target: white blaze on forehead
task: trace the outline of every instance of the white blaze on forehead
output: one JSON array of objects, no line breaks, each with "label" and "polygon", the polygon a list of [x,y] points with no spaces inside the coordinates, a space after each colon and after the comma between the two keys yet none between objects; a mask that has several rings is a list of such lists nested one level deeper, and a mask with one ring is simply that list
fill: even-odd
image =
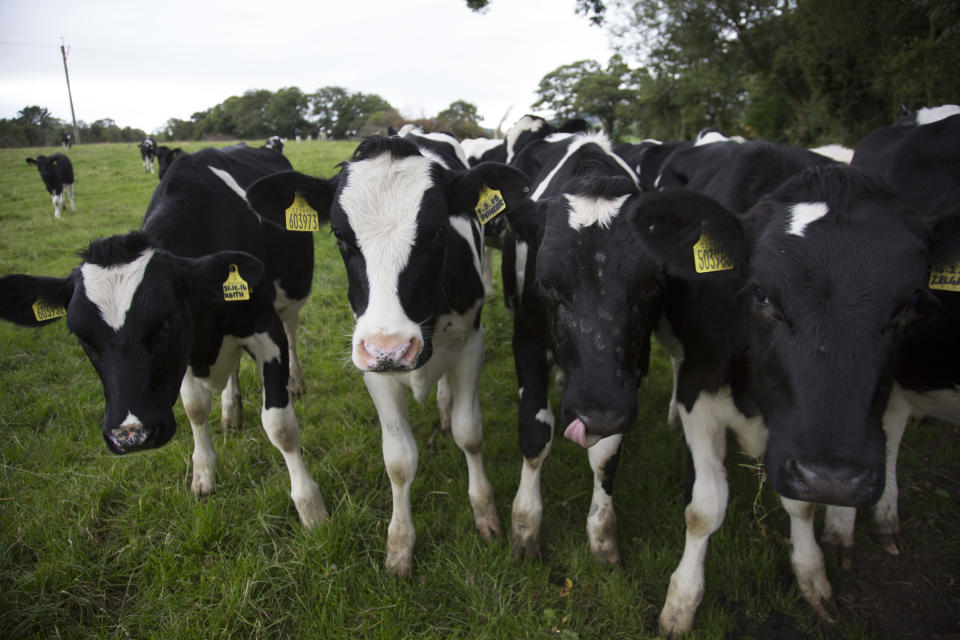
[{"label": "white blaze on forehead", "polygon": [[81,271],[85,295],[98,309],[103,320],[117,332],[123,325],[135,293],[143,278],[147,265],[154,254],[153,249],[147,249],[136,259],[128,263],[104,267],[89,263],[82,264]]},{"label": "white blaze on forehead", "polygon": [[570,206],[568,221],[571,228],[578,230],[596,224],[602,229],[607,229],[629,195],[628,194],[612,199],[594,196],[585,196],[569,194],[563,194]]},{"label": "white blaze on forehead", "polygon": [[917,113],[917,125],[923,125],[930,124],[955,115],[960,114],[960,106],[949,104],[936,107],[919,109]]},{"label": "white blaze on forehead", "polygon": [[521,134],[526,131],[537,131],[541,128],[546,125],[545,121],[539,118],[524,116],[513,125],[507,132],[506,137],[507,163],[511,162],[515,153],[515,146],[518,139]]},{"label": "white blaze on forehead", "polygon": [[246,200],[245,190],[238,184],[231,174],[223,170],[208,165],[208,169],[218,177],[232,190],[239,195],[242,199]]},{"label": "white blaze on forehead", "polygon": [[824,202],[812,202],[810,203],[797,203],[790,206],[789,209],[791,216],[788,233],[803,237],[807,226],[811,223],[825,216],[829,213],[829,206]]},{"label": "white blaze on forehead", "polygon": [[550,183],[566,162],[579,148],[587,144],[594,144],[598,146],[625,171],[639,189],[639,181],[635,173],[624,160],[614,153],[607,137],[601,133],[593,134],[577,135],[570,143],[563,158],[557,163],[546,177],[539,183],[531,196],[532,200],[537,201],[543,195]]},{"label": "white blaze on forehead", "polygon": [[471,250],[471,255],[478,274],[482,274],[482,268],[481,257],[474,240],[473,227],[469,221],[461,217],[450,217],[450,226],[454,231],[464,238]]}]

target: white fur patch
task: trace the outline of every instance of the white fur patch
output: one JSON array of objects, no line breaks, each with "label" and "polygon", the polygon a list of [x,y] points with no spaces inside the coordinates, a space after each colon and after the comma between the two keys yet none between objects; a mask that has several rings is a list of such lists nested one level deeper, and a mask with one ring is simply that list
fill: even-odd
[{"label": "white fur patch", "polygon": [[854,150],[839,144],[832,144],[810,149],[813,152],[818,154],[849,165],[853,158]]},{"label": "white fur patch", "polygon": [[545,125],[545,121],[541,119],[528,116],[524,116],[513,125],[507,132],[506,137],[507,163],[513,160],[515,153],[515,146],[518,139],[521,134],[526,131],[537,131]]},{"label": "white fur patch", "polygon": [[619,212],[620,208],[629,196],[626,194],[617,198],[609,199],[600,197],[563,194],[570,206],[568,221],[571,228],[578,231],[583,228],[596,224],[602,229],[608,228],[614,218]]},{"label": "white fur patch", "polygon": [[798,203],[790,206],[789,210],[792,216],[788,230],[788,233],[803,237],[807,226],[811,223],[825,216],[829,213],[829,208],[827,204],[823,202],[814,202],[812,203]]},{"label": "white fur patch", "polygon": [[147,265],[154,254],[153,249],[147,249],[137,258],[129,263],[107,267],[86,263],[81,268],[84,290],[88,299],[97,307],[104,322],[116,331],[122,327],[136,291],[142,281]]},{"label": "white fur patch", "polygon": [[223,181],[226,185],[243,199],[246,201],[245,191],[228,172],[208,165],[208,169]]},{"label": "white fur patch", "polygon": [[454,216],[450,218],[450,226],[454,231],[464,238],[471,250],[471,254],[474,259],[474,264],[478,274],[482,274],[482,258],[474,241],[473,228],[470,222],[463,218]]},{"label": "white fur patch", "polygon": [[738,136],[731,137],[729,138],[718,132],[714,131],[710,131],[697,138],[694,144],[695,147],[703,146],[719,142],[726,142],[731,141],[741,143],[745,142],[743,138]]},{"label": "white fur patch", "polygon": [[917,125],[924,125],[933,123],[945,119],[954,115],[960,114],[960,106],[951,104],[947,104],[936,107],[919,109],[916,115],[917,121]]},{"label": "white fur patch", "polygon": [[621,166],[639,189],[639,181],[634,171],[617,155],[613,151],[608,138],[602,133],[576,135],[569,145],[563,159],[555,165],[547,176],[537,185],[536,189],[530,197],[535,201],[539,200],[555,176],[570,157],[581,147],[587,144],[596,144],[609,156]]}]

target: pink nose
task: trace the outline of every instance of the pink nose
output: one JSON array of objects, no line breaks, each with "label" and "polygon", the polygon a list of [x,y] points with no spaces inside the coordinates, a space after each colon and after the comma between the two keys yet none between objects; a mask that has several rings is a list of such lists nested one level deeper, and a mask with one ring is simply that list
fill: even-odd
[{"label": "pink nose", "polygon": [[362,368],[369,371],[405,370],[412,368],[421,350],[421,344],[418,338],[394,335],[376,335],[360,341],[357,347],[358,362],[362,364]]}]

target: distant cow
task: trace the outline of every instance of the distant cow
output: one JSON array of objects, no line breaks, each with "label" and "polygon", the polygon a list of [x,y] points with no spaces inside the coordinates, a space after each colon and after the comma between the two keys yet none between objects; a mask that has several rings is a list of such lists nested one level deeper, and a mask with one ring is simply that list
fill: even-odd
[{"label": "distant cow", "polygon": [[378,413],[382,429],[382,451],[393,494],[393,512],[387,532],[386,570],[403,576],[411,571],[415,536],[409,496],[417,465],[417,446],[408,421],[405,396],[407,387],[421,403],[436,383],[441,423],[451,425],[455,441],[467,458],[469,493],[476,528],[486,539],[500,535],[501,527],[482,462],[482,430],[478,391],[484,351],[483,330],[479,322],[484,295],[481,277],[482,233],[479,218],[497,214],[523,200],[524,176],[506,166],[488,162],[468,170],[462,150],[454,139],[444,134],[425,134],[413,128],[403,128],[402,135],[366,137],[336,177],[324,180],[289,171],[257,181],[249,190],[250,201],[259,212],[284,212],[300,193],[332,228],[348,275],[348,298],[356,318],[352,342],[352,361],[360,371]]},{"label": "distant cow", "polygon": [[309,288],[312,275],[312,235],[293,233],[250,211],[243,188],[260,176],[291,168],[283,155],[240,145],[225,149],[210,149],[183,156],[158,185],[148,207],[141,230],[93,241],[72,273],[62,279],[13,274],[0,279],[0,317],[28,327],[43,326],[64,315],[69,329],[77,337],[104,385],[105,405],[102,433],[109,450],[119,454],[160,447],[173,437],[176,427],[173,408],[179,393],[194,434],[192,491],[201,497],[214,491],[217,460],[207,423],[212,391],[221,391],[244,350],[255,359],[263,381],[262,423],[271,441],[282,453],[291,477],[291,495],[303,524],[309,527],[328,517],[322,497],[301,456],[297,421],[288,391],[288,341],[283,318]]},{"label": "distant cow", "polygon": [[893,377],[908,337],[926,306],[929,264],[954,263],[960,248],[960,212],[928,226],[903,206],[879,179],[844,165],[811,166],[784,183],[741,217],[705,198],[700,207],[651,209],[634,221],[644,245],[665,264],[664,318],[656,333],[679,366],[676,389],[680,418],[693,462],[695,478],[690,502],[686,508],[686,542],[683,556],[673,576],[660,619],[661,633],[673,636],[689,631],[704,591],[704,558],[708,537],[722,524],[729,491],[723,468],[726,427],[734,430],[742,450],[763,458],[767,479],[780,496],[791,521],[791,558],[801,594],[820,617],[830,618],[832,591],[813,531],[814,503],[864,507],[874,504],[884,491],[886,463],[885,423],[898,408]]},{"label": "distant cow", "polygon": [[65,150],[69,150],[72,147],[73,141],[72,133],[71,135],[69,132],[62,132],[60,136],[62,145]]},{"label": "distant cow", "polygon": [[182,153],[183,153],[181,148],[177,148],[171,149],[162,145],[158,147],[156,152],[159,178],[162,180],[166,172],[171,166],[174,160]]},{"label": "distant cow", "polygon": [[55,218],[61,218],[61,208],[64,203],[64,192],[69,198],[71,211],[76,211],[73,192],[74,174],[72,163],[66,155],[59,153],[55,153],[49,156],[39,156],[35,158],[26,158],[26,163],[36,165],[46,188],[50,194],[54,208]]},{"label": "distant cow", "polygon": [[157,144],[152,138],[145,138],[138,145],[140,151],[143,167],[145,172],[154,173],[154,164],[157,154]]},{"label": "distant cow", "polygon": [[285,140],[279,136],[275,135],[269,137],[264,144],[264,148],[274,150],[283,153],[284,148]]}]

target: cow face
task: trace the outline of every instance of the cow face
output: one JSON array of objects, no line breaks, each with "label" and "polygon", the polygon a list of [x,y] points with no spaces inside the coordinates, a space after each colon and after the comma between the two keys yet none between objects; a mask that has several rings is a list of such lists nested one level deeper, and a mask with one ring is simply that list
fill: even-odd
[{"label": "cow face", "polygon": [[69,276],[61,279],[14,275],[0,279],[0,317],[28,327],[43,326],[50,319],[65,315],[68,328],[75,334],[102,381],[105,400],[103,435],[109,449],[117,454],[158,447],[173,437],[176,427],[172,409],[193,347],[193,323],[187,300],[197,298],[224,303],[223,286],[234,266],[251,288],[261,280],[263,267],[255,257],[237,252],[224,252],[197,259],[181,258],[153,248],[141,233],[96,240],[85,253],[83,263]]},{"label": "cow face", "polygon": [[507,210],[524,200],[525,176],[505,165],[484,163],[467,172],[447,169],[412,143],[399,137],[372,136],[363,142],[335,179],[324,181],[289,172],[263,178],[247,189],[248,201],[262,213],[291,205],[298,192],[330,223],[348,274],[348,298],[356,319],[352,342],[352,361],[362,371],[409,371],[424,365],[433,353],[432,336],[439,317],[449,313],[471,316],[476,325],[483,296],[480,268],[482,242],[480,225],[473,211],[487,188],[497,190]]},{"label": "cow face", "polygon": [[36,165],[41,177],[48,192],[52,195],[58,195],[62,193],[64,183],[73,183],[72,169],[65,165],[70,163],[63,154],[56,153],[50,156],[45,156],[41,155],[36,158],[27,158],[26,163]]},{"label": "cow face", "polygon": [[565,375],[560,414],[568,437],[583,446],[593,446],[600,438],[628,430],[637,418],[637,389],[648,369],[650,332],[659,310],[661,283],[660,269],[638,243],[630,221],[644,201],[631,178],[620,177],[578,179],[566,187],[560,196],[541,202],[539,208],[511,214],[510,225],[536,253],[536,270],[532,292],[543,309],[555,362]]},{"label": "cow face", "polygon": [[710,273],[697,274],[693,268],[693,243],[709,236],[714,253],[725,254],[732,268],[726,277],[739,278],[742,294],[725,309],[715,309],[717,323],[730,322],[731,332],[745,331],[744,344],[755,400],[769,429],[764,462],[771,484],[783,496],[805,501],[862,507],[877,501],[884,487],[884,436],[881,423],[890,393],[901,339],[917,304],[925,297],[929,237],[916,218],[875,181],[852,169],[836,167],[807,171],[784,184],[775,194],[763,200],[741,220],[715,206],[642,219],[637,226],[653,252],[671,247],[663,256],[671,272],[708,292]]}]

